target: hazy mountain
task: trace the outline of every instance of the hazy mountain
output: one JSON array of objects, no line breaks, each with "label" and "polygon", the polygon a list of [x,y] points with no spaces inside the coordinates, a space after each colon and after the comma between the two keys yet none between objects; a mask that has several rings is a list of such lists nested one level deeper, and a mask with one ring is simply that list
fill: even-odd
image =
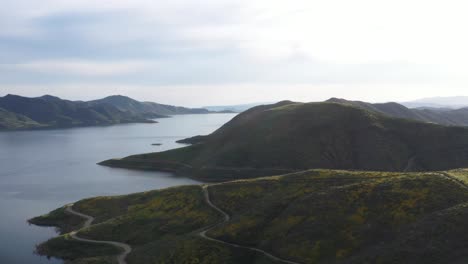
[{"label": "hazy mountain", "polygon": [[114,95],[98,100],[90,101],[89,104],[100,104],[104,103],[112,105],[123,111],[127,111],[136,114],[141,114],[148,117],[152,118],[165,117],[163,116],[186,114],[202,114],[211,113],[207,109],[201,108],[188,108],[184,107],[167,105],[151,102],[140,102],[125,96],[118,95]]},{"label": "hazy mountain", "polygon": [[401,118],[411,119],[420,121],[445,125],[458,126],[468,126],[468,108],[450,109],[452,108],[434,108],[430,107],[418,108],[414,108],[410,109],[403,105],[394,102],[373,104],[359,101],[350,101],[343,99],[333,98],[328,100],[328,102],[332,102],[350,105],[362,108],[370,111],[374,111],[394,117]]},{"label": "hazy mountain", "polygon": [[202,107],[211,111],[215,111],[219,112],[224,111],[229,111],[237,113],[240,113],[249,109],[256,106],[267,104],[271,104],[271,102],[267,103],[258,103],[242,104],[236,105],[216,106],[208,106]]},{"label": "hazy mountain", "polygon": [[[8,125],[4,125],[2,129],[19,129],[42,128],[57,128],[82,126],[105,125],[124,123],[142,122],[147,123],[154,123],[155,121],[150,120],[143,116],[129,112],[120,110],[112,105],[103,103],[101,104],[89,104],[85,102],[64,100],[57,97],[47,95],[41,97],[31,98],[14,95],[8,95],[4,97],[0,97],[0,108],[5,110],[1,115],[8,120]],[[4,117],[9,115],[9,119]]]},{"label": "hazy mountain", "polygon": [[[142,122],[149,123],[155,122],[140,115],[136,115],[128,112],[122,111],[109,104],[102,104],[90,105],[85,102],[63,100],[57,97],[47,95],[41,97],[31,98],[14,95],[8,95],[4,97],[0,97],[0,107],[7,111],[0,113],[2,117],[2,129],[51,128],[84,126],[105,125],[124,123]],[[12,114],[17,117],[12,119]]]},{"label": "hazy mountain", "polygon": [[0,97],[0,129],[18,129],[51,128],[102,125],[107,125],[123,123],[155,123],[157,122],[149,119],[168,117],[169,115],[190,114],[200,114],[211,113],[210,111],[200,108],[188,108],[161,104],[150,102],[140,102],[128,97],[117,95],[87,102],[81,101],[73,101],[65,100],[49,95],[31,98],[8,94],[4,97]]},{"label": "hazy mountain", "polygon": [[[279,174],[283,172],[319,168],[365,170],[394,171],[419,170],[423,171],[448,169],[468,166],[468,128],[449,127],[406,119],[395,118],[348,104],[327,102],[321,103],[296,103],[285,101],[277,104],[255,107],[239,115],[209,136],[199,137],[190,143],[198,143],[188,147],[164,152],[131,156],[123,159],[104,161],[102,165],[141,169],[169,170],[201,179],[214,181]],[[399,106],[391,110],[398,113]]]},{"label": "hazy mountain", "polygon": [[109,104],[88,105],[87,103],[64,100],[51,96],[46,96],[31,98],[14,95],[9,95],[0,98],[0,107],[8,111],[19,115],[24,116],[37,123],[27,127],[16,127],[19,128],[49,128],[70,127],[83,126],[106,125],[122,123],[143,122],[155,122],[138,115],[122,111]]},{"label": "hazy mountain", "polygon": [[455,96],[451,97],[438,97],[426,98],[407,102],[401,103],[404,105],[411,108],[429,107],[434,108],[457,108],[468,107],[468,96]]}]

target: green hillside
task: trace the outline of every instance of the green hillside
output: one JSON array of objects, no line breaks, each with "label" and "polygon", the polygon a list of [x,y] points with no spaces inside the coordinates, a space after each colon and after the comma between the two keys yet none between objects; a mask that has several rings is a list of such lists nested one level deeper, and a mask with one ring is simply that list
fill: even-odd
[{"label": "green hillside", "polygon": [[4,97],[0,97],[0,108],[2,108],[2,112],[0,112],[0,129],[8,130],[15,129],[46,128],[63,128],[85,126],[108,125],[124,123],[156,123],[156,121],[150,120],[145,116],[121,110],[109,104],[95,104],[91,105],[85,102],[63,100],[57,97],[47,95],[40,97],[31,98],[14,95],[8,95]]},{"label": "green hillside", "polygon": [[140,102],[128,97],[119,95],[109,96],[102,99],[90,101],[71,101],[48,95],[32,98],[9,94],[0,98],[0,130],[43,128],[62,128],[84,126],[109,125],[123,123],[158,123],[150,119],[169,117],[171,115],[196,114],[207,114],[212,112],[202,108],[189,108],[162,104],[151,102]]},{"label": "green hillside", "polygon": [[[78,232],[78,236],[90,239],[124,242],[132,246],[133,251],[127,258],[128,264],[197,263],[209,264],[226,263],[259,264],[276,262],[262,254],[242,247],[252,247],[294,263],[464,263],[468,256],[465,220],[468,216],[468,187],[462,183],[468,179],[468,172],[462,170],[437,173],[402,173],[319,170],[313,170],[286,175],[216,184],[207,187],[208,196],[212,203],[231,217],[227,221],[209,205],[200,186],[185,186],[124,196],[91,198],[80,201],[73,206],[74,210],[96,217],[95,224]],[[65,234],[38,246],[38,252],[43,255],[54,256],[69,259],[71,264],[112,263],[115,250],[106,246],[90,246],[74,240]],[[32,219],[31,223],[61,226],[64,233],[77,228],[78,218],[68,215],[62,207],[48,215]],[[210,240],[199,236],[206,229],[208,237],[236,245],[236,247]]]},{"label": "green hillside", "polygon": [[43,127],[44,126],[40,124],[25,116],[7,111],[7,110],[0,108],[0,130],[22,129],[26,129],[37,128]]},{"label": "green hillside", "polygon": [[196,144],[184,148],[158,153],[136,155],[121,159],[114,159],[102,162],[101,165],[130,168],[174,171],[180,174],[208,181],[221,181],[278,174],[315,168],[390,171],[425,171],[444,170],[468,166],[468,128],[449,127],[404,119],[392,118],[374,111],[369,111],[362,108],[340,103],[295,103],[286,101],[273,105],[255,107],[239,115],[209,136],[190,138],[186,142]]}]

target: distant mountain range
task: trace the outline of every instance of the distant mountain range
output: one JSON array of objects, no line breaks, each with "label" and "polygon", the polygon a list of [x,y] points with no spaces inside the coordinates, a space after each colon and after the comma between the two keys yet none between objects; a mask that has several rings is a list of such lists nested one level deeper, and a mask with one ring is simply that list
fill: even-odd
[{"label": "distant mountain range", "polygon": [[[451,97],[436,97],[420,99],[412,101],[397,103],[408,108],[412,109],[416,108],[420,110],[428,109],[431,110],[451,110],[463,108],[468,107],[468,96],[455,96]],[[232,105],[206,106],[202,107],[211,111],[230,111],[240,113],[249,109],[253,107],[261,105],[271,104],[274,102],[258,102],[256,103]],[[378,105],[383,105],[381,104],[375,104]]]},{"label": "distant mountain range", "polygon": [[171,115],[188,114],[200,114],[211,113],[208,109],[194,108],[196,109],[161,104],[150,102],[140,102],[125,96],[116,95],[97,100],[85,102],[83,101],[71,101],[48,95],[32,98],[9,94],[4,97],[0,97],[0,130],[28,129],[49,128],[62,128],[84,126],[109,125],[123,123],[157,123],[150,119],[167,117]]},{"label": "distant mountain range", "polygon": [[234,105],[214,106],[204,106],[203,108],[207,109],[211,111],[215,111],[230,112],[240,113],[245,111],[253,107],[266,104],[271,104],[271,102],[267,102],[269,103],[254,103],[244,104]]},{"label": "distant mountain range", "polygon": [[[297,103],[286,101],[271,105],[258,106],[242,113],[210,135],[194,137],[183,142],[194,144],[188,147],[162,152],[136,155],[121,159],[106,160],[102,165],[140,169],[166,170],[208,181],[218,181],[265,176],[316,168],[389,171],[425,171],[450,169],[468,166],[468,128],[445,126],[413,120],[420,117],[406,107],[393,103],[376,105],[360,102],[352,102],[339,99],[333,99],[320,103]],[[413,114],[413,119],[394,118],[396,116],[407,117]]]},{"label": "distant mountain range", "polygon": [[368,110],[378,112],[393,117],[409,119],[430,123],[455,126],[468,126],[468,108],[450,109],[452,108],[432,108],[428,107],[424,108],[409,108],[401,104],[395,103],[394,102],[373,104],[359,101],[349,101],[344,99],[332,98],[326,102],[332,102],[350,105]]},{"label": "distant mountain range", "polygon": [[468,107],[468,96],[455,96],[451,97],[434,97],[421,99],[407,102],[403,102],[402,104],[410,108],[450,108],[455,109],[459,108]]}]

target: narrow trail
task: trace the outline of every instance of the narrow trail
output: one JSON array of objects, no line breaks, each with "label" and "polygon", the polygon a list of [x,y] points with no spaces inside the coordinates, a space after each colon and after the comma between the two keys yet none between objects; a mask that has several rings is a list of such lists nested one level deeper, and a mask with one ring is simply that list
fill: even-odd
[{"label": "narrow trail", "polygon": [[[107,244],[116,247],[120,249],[123,249],[123,252],[116,256],[118,264],[127,264],[126,259],[127,255],[131,253],[132,249],[130,245],[123,243],[112,241],[101,241],[81,238],[77,236],[78,229],[70,233],[70,236],[74,239],[78,241],[97,244]],[[86,219],[85,223],[84,223],[82,228],[86,228],[90,226],[94,220],[94,217],[87,215],[83,214],[73,210],[72,206],[74,204],[70,204],[66,206],[66,211],[69,213],[80,217]]]},{"label": "narrow trail", "polygon": [[467,190],[468,190],[468,185],[464,183],[464,182],[459,179],[455,178],[457,177],[451,176],[450,174],[443,172],[441,172],[437,174],[442,177],[455,183],[461,187]]},{"label": "narrow trail", "polygon": [[[211,230],[221,225],[230,221],[230,216],[224,211],[212,203],[208,189],[209,185],[203,185],[202,188],[204,195],[205,201],[209,206],[223,215],[223,221],[213,225],[206,228],[202,231],[197,234],[202,238],[211,241],[223,244],[234,247],[239,248],[245,249],[257,252],[262,254],[268,258],[274,261],[290,264],[302,264],[300,263],[291,261],[280,258],[273,255],[263,250],[257,248],[239,245],[237,244],[231,243],[210,237],[206,234]],[[212,184],[215,185],[217,184]]]}]

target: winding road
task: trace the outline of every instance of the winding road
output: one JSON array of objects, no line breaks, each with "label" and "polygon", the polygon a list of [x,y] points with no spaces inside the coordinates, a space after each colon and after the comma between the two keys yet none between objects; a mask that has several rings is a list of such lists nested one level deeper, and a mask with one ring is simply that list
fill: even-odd
[{"label": "winding road", "polygon": [[[205,185],[201,186],[204,194],[204,198],[206,203],[212,208],[218,212],[223,216],[223,221],[220,222],[205,228],[197,234],[202,238],[214,242],[220,243],[226,245],[237,248],[245,249],[257,252],[262,254],[273,261],[290,264],[302,264],[297,262],[286,260],[273,255],[265,251],[258,248],[250,247],[232,243],[213,238],[208,236],[207,232],[221,225],[230,221],[231,217],[224,211],[215,205],[213,203],[210,198],[208,187],[217,184]],[[123,252],[116,256],[118,264],[127,264],[125,258],[131,253],[132,249],[130,245],[123,243],[112,241],[104,241],[87,239],[78,237],[77,234],[79,230],[76,230],[69,233],[72,238],[78,241],[97,244],[105,244],[113,246],[123,250]],[[73,204],[66,205],[66,212],[80,217],[86,220],[82,227],[82,228],[86,228],[92,225],[95,218],[91,216],[78,212],[73,209]]]},{"label": "winding road", "polygon": [[[87,239],[81,238],[77,236],[78,229],[69,233],[72,238],[78,241],[97,244],[105,244],[113,246],[123,250],[123,252],[116,256],[118,264],[127,264],[126,259],[127,255],[131,253],[132,249],[130,245],[123,243],[112,241],[103,241]],[[80,217],[86,220],[82,227],[82,228],[86,228],[90,226],[94,220],[94,217],[80,213],[72,209],[73,205],[74,204],[70,204],[66,206],[66,212]]]},{"label": "winding road", "polygon": [[461,180],[445,172],[440,172],[439,175],[440,176],[455,183],[461,187],[467,190],[468,190],[468,185],[466,184]]},{"label": "winding road", "polygon": [[224,219],[220,222],[216,224],[209,226],[197,234],[201,237],[205,239],[211,241],[224,244],[230,246],[249,250],[257,252],[262,254],[268,258],[274,261],[279,262],[291,264],[302,264],[300,263],[291,261],[280,258],[273,255],[263,250],[257,248],[239,245],[237,244],[231,243],[210,237],[206,234],[211,230],[221,225],[230,221],[230,216],[224,211],[212,203],[208,189],[208,187],[213,185],[203,185],[202,188],[204,195],[205,200],[208,205],[215,210],[222,214]]}]

